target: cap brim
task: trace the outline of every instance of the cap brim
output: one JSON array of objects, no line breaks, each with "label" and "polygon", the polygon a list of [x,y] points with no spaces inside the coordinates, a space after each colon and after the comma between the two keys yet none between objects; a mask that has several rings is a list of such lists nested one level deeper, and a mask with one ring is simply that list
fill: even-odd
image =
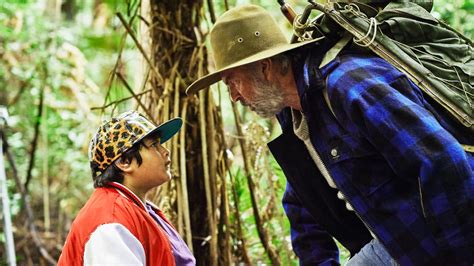
[{"label": "cap brim", "polygon": [[142,139],[146,137],[151,135],[158,134],[160,137],[160,143],[164,143],[167,141],[177,133],[180,129],[183,123],[182,119],[178,117],[179,118],[174,118],[165,122],[144,136],[143,135]]},{"label": "cap brim", "polygon": [[290,50],[295,49],[300,47],[320,40],[324,37],[319,38],[308,41],[298,43],[286,44],[275,47],[261,52],[241,60],[207,75],[200,78],[191,84],[186,90],[186,94],[193,94],[221,80],[220,74],[224,71],[233,68],[251,63],[267,58],[271,57]]}]

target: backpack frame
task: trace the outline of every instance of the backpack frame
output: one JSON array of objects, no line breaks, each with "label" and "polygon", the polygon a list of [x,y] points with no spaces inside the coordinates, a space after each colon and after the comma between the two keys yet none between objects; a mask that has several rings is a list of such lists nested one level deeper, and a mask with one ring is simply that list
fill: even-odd
[{"label": "backpack frame", "polygon": [[[354,43],[362,47],[366,47],[402,72],[427,95],[439,104],[454,118],[474,133],[474,50],[472,41],[432,16],[429,12],[432,6],[432,1],[423,1],[423,6],[411,2],[401,1],[387,1],[381,6],[368,5],[361,3],[334,2],[324,5],[309,0],[310,4],[306,8],[303,14],[294,18],[293,25],[294,35],[291,42],[303,41],[323,36],[339,39],[345,38],[349,35]],[[308,19],[313,9],[321,11],[321,15],[310,21]],[[338,51],[332,51],[331,58],[335,57]]]}]

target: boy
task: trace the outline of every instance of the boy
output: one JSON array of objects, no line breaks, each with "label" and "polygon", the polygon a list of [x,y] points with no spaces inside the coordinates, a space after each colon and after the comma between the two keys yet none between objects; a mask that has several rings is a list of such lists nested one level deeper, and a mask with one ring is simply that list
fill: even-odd
[{"label": "boy", "polygon": [[91,141],[89,148],[89,156],[95,191],[81,210],[73,223],[57,265],[82,265],[86,264],[117,265],[195,265],[195,259],[188,247],[160,210],[146,200],[148,192],[171,179],[169,150],[161,145],[178,132],[182,124],[181,118],[175,118],[157,126],[140,114],[132,110],[103,123]]}]

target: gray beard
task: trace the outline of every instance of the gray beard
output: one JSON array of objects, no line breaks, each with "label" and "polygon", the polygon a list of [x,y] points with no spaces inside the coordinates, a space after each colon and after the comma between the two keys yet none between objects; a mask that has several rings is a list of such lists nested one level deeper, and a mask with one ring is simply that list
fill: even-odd
[{"label": "gray beard", "polygon": [[259,78],[253,77],[254,87],[258,89],[255,91],[255,95],[253,103],[249,105],[250,109],[260,116],[264,118],[268,118],[272,117],[278,113],[286,106],[284,102],[284,98],[282,92],[276,84],[273,84]]}]

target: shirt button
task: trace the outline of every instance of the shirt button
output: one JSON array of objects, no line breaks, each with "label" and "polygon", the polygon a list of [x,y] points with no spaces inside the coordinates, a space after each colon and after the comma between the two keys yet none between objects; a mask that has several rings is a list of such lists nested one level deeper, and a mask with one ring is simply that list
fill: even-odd
[{"label": "shirt button", "polygon": [[354,211],[354,210],[351,205],[347,202],[346,203],[346,208],[350,211]]},{"label": "shirt button", "polygon": [[330,153],[331,154],[333,158],[338,156],[338,152],[336,148],[335,148],[331,150]]},{"label": "shirt button", "polygon": [[340,200],[344,200],[345,198],[343,194],[339,191],[338,190],[337,196]]}]

